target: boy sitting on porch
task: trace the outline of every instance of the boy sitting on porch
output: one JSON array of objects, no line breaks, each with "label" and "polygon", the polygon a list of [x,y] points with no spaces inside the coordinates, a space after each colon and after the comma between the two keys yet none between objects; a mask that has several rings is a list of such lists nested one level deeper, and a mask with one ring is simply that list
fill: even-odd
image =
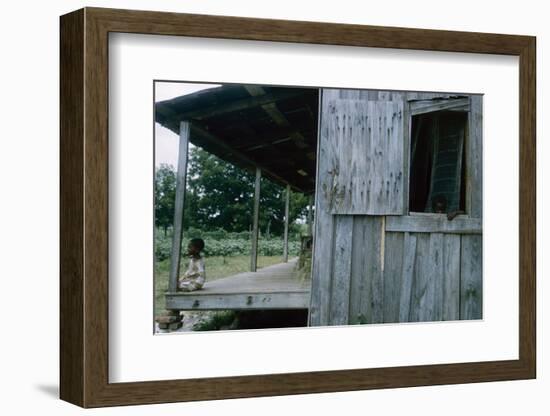
[{"label": "boy sitting on porch", "polygon": [[201,289],[205,281],[205,272],[204,259],[200,253],[204,248],[205,244],[203,240],[199,238],[191,239],[188,245],[188,255],[190,259],[188,267],[186,271],[178,280],[178,290],[189,292]]}]

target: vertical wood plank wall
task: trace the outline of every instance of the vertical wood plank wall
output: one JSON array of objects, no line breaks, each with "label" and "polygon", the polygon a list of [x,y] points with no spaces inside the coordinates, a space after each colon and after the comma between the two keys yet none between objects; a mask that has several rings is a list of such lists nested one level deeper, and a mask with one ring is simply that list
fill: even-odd
[{"label": "vertical wood plank wall", "polygon": [[[412,219],[400,229],[386,230],[387,219],[398,217],[379,215],[336,215],[332,213],[330,189],[332,178],[330,170],[333,149],[327,121],[329,103],[337,99],[403,101],[414,99],[448,98],[446,94],[354,90],[322,89],[321,94],[319,133],[315,233],[310,312],[310,326],[347,324],[478,319],[482,318],[482,239],[480,221],[482,213],[481,164],[482,157],[481,96],[471,96],[466,145],[466,204],[469,217],[478,219],[479,228],[466,227],[461,230],[458,218],[450,222],[451,226],[436,232]],[[408,133],[409,129],[407,108],[404,104],[404,136],[405,140],[404,185],[408,188]]]},{"label": "vertical wood plank wall", "polygon": [[331,115],[326,121],[331,137],[329,150],[331,154],[329,170],[332,177],[330,189],[324,189],[332,194],[331,203],[332,213],[353,215],[368,214],[372,215],[383,214],[403,214],[403,180],[402,176],[403,166],[403,102],[354,100],[348,98],[340,100],[330,100],[327,107]]}]

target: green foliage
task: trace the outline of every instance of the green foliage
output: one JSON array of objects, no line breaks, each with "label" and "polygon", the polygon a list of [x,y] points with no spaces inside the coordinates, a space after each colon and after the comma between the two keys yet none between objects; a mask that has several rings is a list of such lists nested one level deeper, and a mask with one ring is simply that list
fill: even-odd
[{"label": "green foliage", "polygon": [[[185,229],[198,230],[202,232],[216,232],[220,234],[211,236],[216,239],[234,238],[239,239],[249,235],[252,223],[255,175],[226,162],[198,147],[190,147],[183,221]],[[282,236],[284,227],[284,214],[285,188],[262,177],[261,184],[259,225],[261,233],[267,237]],[[166,232],[173,220],[176,179],[174,168],[169,165],[162,165],[156,170],[155,183],[155,224]],[[294,223],[297,218],[306,219],[308,196],[291,191],[289,211],[289,227],[291,233],[299,233],[299,224]]]},{"label": "green foliage", "polygon": [[[216,256],[228,257],[235,256],[249,256],[251,251],[250,233],[251,228],[255,175],[226,162],[198,147],[190,147],[183,221],[184,225],[184,236],[183,251],[186,247],[186,240],[199,237],[205,240],[205,255],[209,257]],[[285,189],[263,177],[261,183],[259,228],[260,233],[258,256],[283,256],[283,242]],[[168,259],[171,253],[171,230],[173,219],[176,182],[176,173],[171,165],[162,164],[155,172],[155,222],[157,229],[155,236],[155,257],[158,262]],[[299,255],[299,235],[304,232],[305,225],[295,222],[299,218],[304,220],[307,213],[308,196],[291,191],[289,210],[289,256]]]},{"label": "green foliage", "polygon": [[[244,240],[234,240],[230,239],[220,240],[206,239],[205,256],[226,256],[249,255],[251,251],[251,245],[250,241]],[[259,240],[258,247],[258,254],[264,256],[268,256],[283,255],[283,244],[281,240],[277,239],[272,239],[270,240]],[[289,241],[289,255],[298,255],[300,246],[298,242]]]},{"label": "green foliage", "polygon": [[235,321],[237,318],[237,312],[232,310],[226,310],[224,311],[219,311],[213,312],[205,316],[205,319],[198,322],[193,326],[193,331],[203,331],[218,330],[235,325]]},{"label": "green foliage", "polygon": [[[231,256],[250,255],[251,251],[251,242],[248,238],[248,232],[245,239],[240,237],[244,237],[243,233],[224,233],[217,231],[200,233],[198,230],[191,230],[184,233],[186,240],[192,238],[199,237],[204,239],[205,243],[204,255],[208,257],[215,256]],[[283,241],[279,238],[273,238],[271,239],[260,239],[258,243],[258,255],[263,256],[282,256],[283,252]],[[161,232],[157,232],[155,240],[155,253],[157,261],[161,261],[170,257],[171,251],[171,235],[165,235]],[[289,243],[289,255],[294,256],[299,255],[300,245],[299,241],[291,240]],[[185,250],[186,244],[182,244],[182,250]]]},{"label": "green foliage", "polygon": [[198,238],[219,240],[230,239],[237,239],[248,240],[250,237],[250,231],[234,232],[229,232],[221,228],[215,230],[207,231],[203,231],[196,228],[190,228],[185,231],[185,235],[190,238]]},{"label": "green foliage", "polygon": [[156,232],[155,235],[155,256],[156,262],[160,262],[164,260],[169,258],[171,254],[171,247],[172,243],[171,239],[171,235],[166,235],[162,233]]},{"label": "green foliage", "polygon": [[174,169],[171,165],[163,164],[156,170],[155,177],[155,223],[157,227],[163,228],[165,234],[166,234],[168,227],[173,223],[176,182],[176,177]]},{"label": "green foliage", "polygon": [[189,203],[184,216],[184,226],[198,228],[202,230],[210,230],[222,228],[228,231],[244,231],[249,229],[251,218],[253,194],[254,190],[252,174],[222,160],[198,147],[192,147],[189,152],[189,167],[186,193]]}]

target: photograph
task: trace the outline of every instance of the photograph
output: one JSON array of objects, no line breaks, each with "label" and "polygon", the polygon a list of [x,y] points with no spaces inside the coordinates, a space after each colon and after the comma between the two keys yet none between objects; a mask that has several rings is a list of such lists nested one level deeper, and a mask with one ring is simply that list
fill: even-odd
[{"label": "photograph", "polygon": [[154,314],[154,334],[208,331],[477,320],[483,319],[482,272],[482,93],[403,91],[154,80],[154,94]]},{"label": "photograph", "polygon": [[[26,207],[37,212],[13,223],[17,238],[11,245],[22,253],[15,265],[29,264],[28,236],[44,239],[44,227],[58,226],[58,244],[38,244],[36,264],[50,264],[58,282],[55,296],[38,289],[32,310],[48,311],[43,302],[56,303],[50,311],[60,331],[35,364],[13,367],[15,377],[37,381],[35,388],[74,412],[82,408],[164,406],[197,406],[194,414],[215,405],[234,407],[223,414],[243,413],[242,403],[284,400],[293,409],[308,397],[303,409],[324,409],[330,414],[358,403],[339,403],[344,396],[369,402],[369,408],[400,411],[425,407],[427,392],[462,415],[475,405],[484,412],[517,413],[541,404],[540,358],[540,281],[540,196],[537,101],[541,98],[540,50],[548,24],[528,7],[505,10],[494,20],[494,5],[476,8],[477,19],[456,19],[472,15],[470,7],[431,16],[416,6],[373,4],[361,18],[361,7],[314,8],[294,2],[289,10],[246,7],[207,8],[141,6],[135,9],[89,6],[39,13],[33,23],[49,36],[20,35],[29,42],[13,42],[19,60],[40,57],[32,48],[59,58],[49,71],[35,71],[33,89],[48,89],[60,103],[36,114],[41,133],[19,141],[27,112],[17,99],[7,101],[19,118],[5,124],[20,149],[6,152],[14,165],[10,181],[21,187],[14,175],[29,155],[28,183],[36,184],[48,176],[42,164],[52,162],[51,176],[60,198],[50,204],[57,221],[43,220],[21,233],[29,218],[41,218],[47,186],[34,186],[25,193],[40,203],[14,204],[19,211]],[[12,399],[14,407],[29,401],[29,388]],[[26,101],[21,82],[7,83]],[[42,133],[59,137],[53,145]],[[251,405],[251,415],[267,408]],[[196,352],[207,359],[187,359]],[[37,331],[55,328],[46,322]],[[33,345],[26,337],[17,344]]]}]

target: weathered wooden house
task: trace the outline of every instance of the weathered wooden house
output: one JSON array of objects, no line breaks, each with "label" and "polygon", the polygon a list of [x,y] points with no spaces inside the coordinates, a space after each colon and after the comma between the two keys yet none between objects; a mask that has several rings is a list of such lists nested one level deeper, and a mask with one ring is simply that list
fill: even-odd
[{"label": "weathered wooden house", "polygon": [[[238,85],[225,85],[156,104],[156,120],[180,135],[180,153],[170,288],[166,295],[167,309],[257,309],[308,308],[310,326],[370,323],[479,319],[482,315],[482,95],[364,90],[297,88]],[[226,160],[256,172],[256,197],[259,193],[260,174],[291,189],[314,196],[315,213],[311,279],[305,281],[294,278],[290,264],[256,271],[254,241],[250,273],[222,279],[197,292],[185,293],[175,291],[178,272],[187,147],[189,141]],[[254,225],[257,245],[257,216],[260,208],[256,202]]]}]

